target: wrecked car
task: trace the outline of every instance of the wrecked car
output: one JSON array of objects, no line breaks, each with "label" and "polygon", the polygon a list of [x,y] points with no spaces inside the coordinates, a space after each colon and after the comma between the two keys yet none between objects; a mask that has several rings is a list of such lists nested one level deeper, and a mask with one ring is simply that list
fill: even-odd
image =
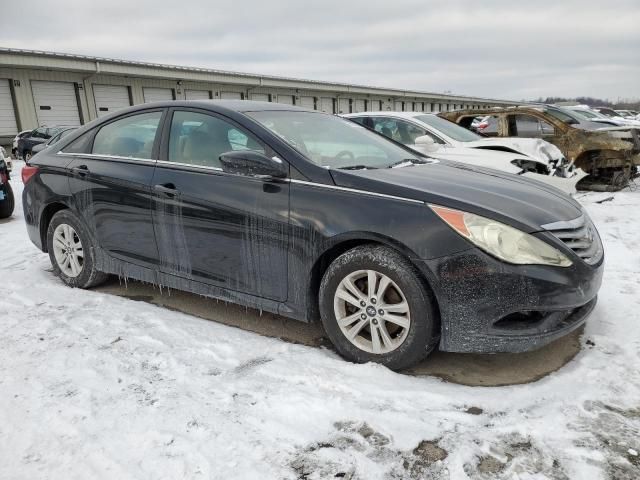
[{"label": "wrecked car", "polygon": [[556,106],[522,106],[502,109],[466,110],[438,114],[442,117],[457,123],[466,128],[470,128],[473,119],[480,115],[491,116],[497,120],[496,137],[516,137],[541,138],[557,146],[571,163],[585,171],[588,175],[577,184],[579,189],[606,191],[616,191],[628,185],[630,179],[637,175],[637,168],[640,163],[640,143],[639,130],[632,127],[604,127],[600,124],[579,119],[574,112]]},{"label": "wrecked car", "polygon": [[437,115],[420,112],[362,112],[343,115],[343,116],[408,147],[435,158],[451,160],[484,167],[496,169],[551,184],[569,194],[576,193],[576,184],[587,174],[568,162],[557,147],[541,139],[531,138],[489,138],[483,137]]},{"label": "wrecked car", "polygon": [[588,215],[575,200],[552,187],[514,175],[424,156],[344,118],[282,104],[248,101],[191,101],[150,102],[92,121],[36,155],[22,171],[24,217],[30,240],[49,255],[54,274],[71,287],[86,288],[99,284],[110,274],[225,300],[304,321],[320,321],[339,354],[354,362],[378,362],[396,370],[413,365],[435,348],[461,352],[518,352],[539,347],[583,325],[594,306],[602,278],[604,255],[601,239]]}]

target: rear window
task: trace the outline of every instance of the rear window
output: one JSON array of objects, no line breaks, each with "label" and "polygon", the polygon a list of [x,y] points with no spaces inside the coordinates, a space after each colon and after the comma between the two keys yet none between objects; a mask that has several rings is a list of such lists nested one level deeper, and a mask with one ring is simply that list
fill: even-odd
[{"label": "rear window", "polygon": [[145,159],[151,159],[152,151],[157,131],[162,115],[160,111],[133,115],[117,120],[102,127],[97,133],[94,139],[92,153],[103,155],[138,158]]}]

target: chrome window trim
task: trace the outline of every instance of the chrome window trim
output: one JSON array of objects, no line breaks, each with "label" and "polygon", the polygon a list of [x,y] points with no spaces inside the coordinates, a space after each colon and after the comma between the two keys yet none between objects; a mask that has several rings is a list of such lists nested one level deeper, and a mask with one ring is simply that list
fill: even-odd
[{"label": "chrome window trim", "polygon": [[[166,166],[186,167],[225,173],[221,168],[165,161],[166,160],[144,159],[133,157],[125,157],[110,155],[105,155],[78,153],[66,153],[60,150],[56,155],[71,157],[84,157],[116,160],[119,161],[136,161]],[[289,179],[278,179],[285,182],[322,188],[383,198],[424,205],[427,205],[425,201],[363,190],[338,186],[287,178]],[[256,177],[247,177],[251,179]]]},{"label": "chrome window trim", "polygon": [[184,167],[208,170],[219,172],[223,172],[223,169],[219,167],[214,167],[202,165],[194,164],[189,164],[178,162],[169,161],[163,160],[157,160],[156,163],[163,166],[169,166]]},{"label": "chrome window trim", "polygon": [[361,194],[383,198],[402,201],[419,204],[426,205],[426,202],[419,200],[379,193],[356,189],[331,185],[313,182],[304,181],[295,179],[289,179],[290,183],[313,186],[323,188],[354,193]]},{"label": "chrome window trim", "polygon": [[135,161],[139,162],[152,163],[154,164],[158,161],[154,159],[147,159],[136,157],[128,157],[112,155],[108,155],[87,153],[69,153],[61,151],[57,151],[56,155],[70,157],[83,157],[103,159],[122,161]]}]

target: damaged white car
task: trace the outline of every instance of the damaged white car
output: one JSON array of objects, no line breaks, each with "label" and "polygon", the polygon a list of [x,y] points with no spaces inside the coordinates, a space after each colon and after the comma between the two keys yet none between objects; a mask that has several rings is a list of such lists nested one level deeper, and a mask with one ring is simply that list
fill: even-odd
[{"label": "damaged white car", "polygon": [[531,138],[485,138],[454,123],[435,115],[422,112],[361,112],[344,116],[393,140],[431,157],[457,161],[508,172],[520,175],[550,184],[570,194],[576,193],[576,184],[587,175],[582,169],[576,168],[566,160],[561,151],[555,146],[541,139]]}]

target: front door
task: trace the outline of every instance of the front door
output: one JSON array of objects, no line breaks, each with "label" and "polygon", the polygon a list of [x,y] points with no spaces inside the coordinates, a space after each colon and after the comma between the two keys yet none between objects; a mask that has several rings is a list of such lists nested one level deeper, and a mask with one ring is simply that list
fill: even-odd
[{"label": "front door", "polygon": [[151,203],[150,186],[155,164],[154,158],[157,147],[155,140],[164,111],[156,110],[121,117],[103,126],[96,132],[91,131],[80,137],[64,149],[63,153],[74,157],[68,167],[70,171],[69,184],[76,210],[81,213],[86,225],[95,237],[99,246],[114,258],[151,268],[156,268],[158,257],[151,215]]},{"label": "front door", "polygon": [[219,159],[220,154],[233,150],[249,149],[272,155],[268,148],[249,133],[225,117],[190,109],[173,109],[163,142],[162,153],[153,177],[154,203],[153,217],[162,270],[166,273],[277,301],[286,300],[287,256],[289,214],[289,184],[281,181],[223,173]]}]

